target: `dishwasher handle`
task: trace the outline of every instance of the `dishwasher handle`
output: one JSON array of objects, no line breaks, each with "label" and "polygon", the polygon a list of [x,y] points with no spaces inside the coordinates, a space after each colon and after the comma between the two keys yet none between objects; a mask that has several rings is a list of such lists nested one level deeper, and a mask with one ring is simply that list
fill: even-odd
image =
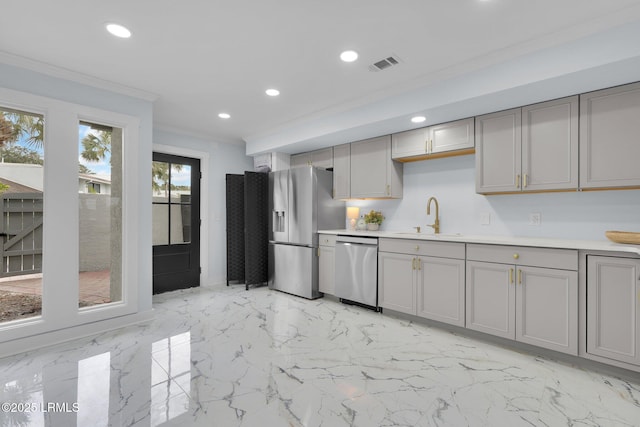
[{"label": "dishwasher handle", "polygon": [[374,246],[378,245],[378,238],[362,237],[348,236],[338,235],[336,238],[336,244],[354,244]]}]

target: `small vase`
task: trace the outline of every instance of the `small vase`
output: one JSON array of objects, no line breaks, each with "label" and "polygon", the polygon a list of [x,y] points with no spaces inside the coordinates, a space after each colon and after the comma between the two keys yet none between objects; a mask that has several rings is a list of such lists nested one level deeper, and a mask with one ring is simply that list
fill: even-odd
[{"label": "small vase", "polygon": [[367,230],[372,231],[377,231],[379,228],[379,224],[375,223],[368,223],[367,226]]}]

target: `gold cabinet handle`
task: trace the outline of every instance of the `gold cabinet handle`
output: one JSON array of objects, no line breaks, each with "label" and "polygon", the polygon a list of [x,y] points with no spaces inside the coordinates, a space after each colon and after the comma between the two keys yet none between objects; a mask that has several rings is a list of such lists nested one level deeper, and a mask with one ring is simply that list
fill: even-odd
[{"label": "gold cabinet handle", "polygon": [[428,154],[429,152],[429,141],[427,138],[425,141],[425,154]]},{"label": "gold cabinet handle", "polygon": [[433,141],[431,140],[429,140],[429,154],[431,154],[433,150]]},{"label": "gold cabinet handle", "polygon": [[518,188],[520,188],[521,175],[518,174],[516,178],[516,188],[520,189]]},{"label": "gold cabinet handle", "polygon": [[419,245],[416,245],[415,248],[416,251],[419,251],[420,248]]},{"label": "gold cabinet handle", "polygon": [[421,270],[421,262],[420,258],[416,258],[417,269],[420,270]]},{"label": "gold cabinet handle", "polygon": [[514,253],[513,256],[513,258],[517,260],[518,258],[519,260],[519,255],[518,253]]},{"label": "gold cabinet handle", "polygon": [[518,282],[521,286],[522,282],[522,270],[519,269],[518,272]]},{"label": "gold cabinet handle", "polygon": [[514,283],[514,270],[512,267],[509,271],[509,279],[510,283]]},{"label": "gold cabinet handle", "polygon": [[416,260],[416,258],[413,258],[412,261],[412,270],[415,270],[416,268],[415,264]]},{"label": "gold cabinet handle", "polygon": [[528,185],[528,174],[524,174],[523,183],[523,188],[526,188]]}]

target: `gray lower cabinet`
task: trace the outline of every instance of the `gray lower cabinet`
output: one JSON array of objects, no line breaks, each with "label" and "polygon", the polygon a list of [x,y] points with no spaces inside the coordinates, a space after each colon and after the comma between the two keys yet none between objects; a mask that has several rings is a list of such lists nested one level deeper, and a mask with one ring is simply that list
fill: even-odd
[{"label": "gray lower cabinet", "polygon": [[352,198],[402,198],[402,163],[393,161],[391,157],[391,135],[351,143],[350,150],[350,190]]},{"label": "gray lower cabinet", "polygon": [[[378,252],[378,289],[379,305],[384,308],[408,314],[416,315],[416,257],[412,255],[382,252]],[[379,239],[379,246],[380,244],[383,239]]]},{"label": "gray lower cabinet", "polygon": [[319,273],[319,292],[335,295],[335,249],[336,235],[320,234],[319,237],[318,258]]},{"label": "gray lower cabinet", "polygon": [[578,354],[578,300],[577,251],[569,250],[483,245],[467,245],[466,310],[466,327],[475,330],[574,355]]},{"label": "gray lower cabinet", "polygon": [[465,278],[464,243],[435,242],[395,239],[379,239],[378,279],[379,283],[379,303],[381,307],[459,326],[464,326],[464,302]]},{"label": "gray lower cabinet", "polygon": [[463,327],[465,326],[465,259],[454,259],[434,257],[428,257],[419,257],[417,263],[417,315],[426,318]]},{"label": "gray lower cabinet", "polygon": [[587,353],[609,359],[640,366],[640,259],[590,255],[587,259],[587,334],[586,341]]},{"label": "gray lower cabinet", "polygon": [[578,144],[578,96],[560,99],[476,117],[476,192],[483,194],[513,192],[569,190],[578,188]]},{"label": "gray lower cabinet", "polygon": [[596,188],[636,187],[640,186],[640,168],[637,163],[640,156],[640,94],[640,82],[584,94],[580,96],[580,186],[585,189]]}]

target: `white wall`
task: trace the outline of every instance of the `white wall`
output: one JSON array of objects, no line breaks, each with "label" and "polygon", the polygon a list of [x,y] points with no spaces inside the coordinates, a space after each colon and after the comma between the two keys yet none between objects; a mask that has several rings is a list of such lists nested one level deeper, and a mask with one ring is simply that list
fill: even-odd
[{"label": "white wall", "polygon": [[203,235],[201,239],[207,239],[208,253],[205,259],[200,259],[204,271],[207,267],[207,275],[202,277],[205,281],[202,285],[220,284],[226,281],[226,198],[225,175],[229,173],[238,174],[253,170],[253,158],[245,155],[245,145],[226,144],[200,138],[156,129],[153,133],[153,145],[172,146],[187,151],[187,158],[189,150],[208,153],[209,162],[207,166],[208,176],[207,186],[208,210],[202,219],[203,225],[207,225],[208,231],[208,236]]},{"label": "white wall", "polygon": [[[461,233],[467,234],[544,237],[596,240],[605,240],[604,231],[609,230],[640,231],[640,190],[625,190],[481,196],[475,193],[475,155],[459,156],[404,164],[404,196],[402,200],[386,201],[348,201],[347,206],[361,206],[361,214],[371,209],[381,210],[386,218],[381,230],[410,231],[413,226],[421,226],[426,233],[433,233],[432,229],[424,225],[433,223],[433,209],[431,217],[426,215],[426,204],[429,196],[435,196],[440,203],[441,234]],[[529,226],[529,213],[542,213],[542,222],[540,226]],[[490,213],[491,225],[481,225],[482,213]]]},{"label": "white wall", "polygon": [[[149,180],[151,173],[152,119],[153,108],[152,101],[122,94],[124,89],[120,88],[120,93],[78,83],[5,64],[0,64],[0,91],[3,103],[13,108],[37,109],[39,113],[45,114],[45,148],[44,193],[45,211],[43,269],[43,304],[56,307],[54,311],[48,311],[44,322],[26,322],[19,328],[3,329],[0,334],[0,341],[13,340],[10,346],[0,346],[0,353],[20,351],[149,319],[152,313],[151,234],[151,196]],[[125,230],[123,241],[127,264],[124,273],[128,295],[123,304],[100,310],[78,311],[76,301],[79,263],[78,249],[78,215],[77,122],[81,120],[104,120],[125,128],[127,140],[131,142],[125,149],[126,183],[124,224]]]},{"label": "white wall", "polygon": [[32,164],[8,163],[0,163],[0,177],[1,177],[19,184],[26,186],[42,191],[43,189],[44,178],[42,165]]}]

